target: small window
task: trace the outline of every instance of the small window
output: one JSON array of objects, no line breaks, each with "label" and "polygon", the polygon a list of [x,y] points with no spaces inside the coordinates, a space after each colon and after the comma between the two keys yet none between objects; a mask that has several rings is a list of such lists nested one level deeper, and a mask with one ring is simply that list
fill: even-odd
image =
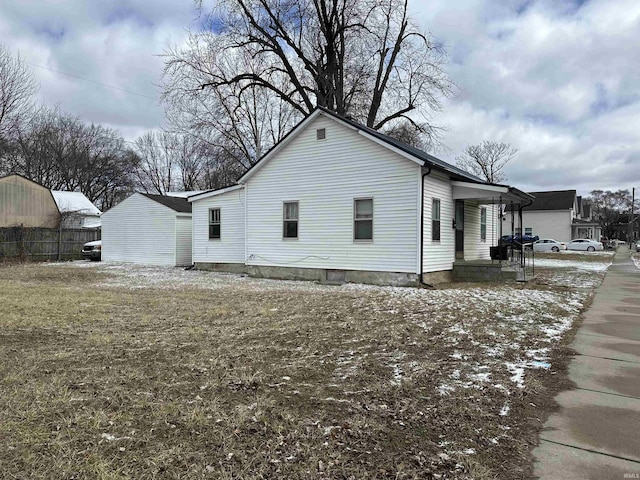
[{"label": "small window", "polygon": [[480,236],[482,241],[486,241],[487,235],[487,209],[483,207],[482,207],[480,211]]},{"label": "small window", "polygon": [[326,137],[326,129],[324,128],[320,128],[322,129],[317,129],[316,134],[317,132],[317,140],[324,140]]},{"label": "small window", "polygon": [[521,228],[515,228],[515,235],[520,236],[522,231]]},{"label": "small window", "polygon": [[354,240],[373,240],[373,199],[369,198],[370,199],[358,199],[354,200]]},{"label": "small window", "polygon": [[533,227],[525,227],[525,235],[531,236],[533,235],[532,228]]},{"label": "small window", "polygon": [[432,210],[431,214],[432,220],[432,241],[440,241],[441,237],[441,205],[440,200],[436,199],[432,199]]},{"label": "small window", "polygon": [[297,201],[293,202],[285,202],[283,205],[283,238],[298,239],[298,231],[299,205]]},{"label": "small window", "polygon": [[209,222],[209,239],[221,239],[221,212],[219,208],[210,209]]}]

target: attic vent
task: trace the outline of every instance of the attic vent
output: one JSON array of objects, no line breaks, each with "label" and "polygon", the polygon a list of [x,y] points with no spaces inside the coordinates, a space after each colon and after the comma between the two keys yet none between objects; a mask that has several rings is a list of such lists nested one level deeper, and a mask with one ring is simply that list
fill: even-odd
[{"label": "attic vent", "polygon": [[316,134],[317,132],[317,140],[324,140],[326,137],[326,129],[324,128],[320,128],[322,129],[317,129]]}]

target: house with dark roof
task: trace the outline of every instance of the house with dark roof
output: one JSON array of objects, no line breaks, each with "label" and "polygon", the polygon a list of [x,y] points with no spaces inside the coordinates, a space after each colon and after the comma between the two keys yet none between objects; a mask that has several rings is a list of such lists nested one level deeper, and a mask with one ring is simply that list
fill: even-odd
[{"label": "house with dark roof", "polygon": [[[569,241],[576,238],[591,238],[599,240],[600,236],[600,228],[598,222],[593,220],[589,217],[584,217],[584,211],[590,211],[590,205],[588,201],[576,195],[576,190],[561,190],[555,191],[527,192],[534,198],[530,205],[522,206],[522,225],[517,225],[514,229],[515,234],[523,233],[527,235],[538,236],[542,238],[552,238],[559,241]],[[504,232],[511,232],[512,219],[510,205],[507,205],[505,214],[502,219]]]},{"label": "house with dark roof", "polygon": [[433,156],[323,108],[317,108],[241,177],[236,185],[191,196],[193,220],[193,260],[197,268],[247,273],[254,276],[336,282],[355,282],[414,286],[420,282],[433,283],[450,280],[456,262],[490,260],[490,247],[499,244],[499,206],[506,203],[517,205],[531,202],[531,196],[510,186],[490,184]]},{"label": "house with dark roof", "polygon": [[102,214],[102,260],[108,262],[121,262],[153,265],[184,266],[191,265],[192,220],[192,205],[184,198],[165,195],[134,193],[122,202]]}]

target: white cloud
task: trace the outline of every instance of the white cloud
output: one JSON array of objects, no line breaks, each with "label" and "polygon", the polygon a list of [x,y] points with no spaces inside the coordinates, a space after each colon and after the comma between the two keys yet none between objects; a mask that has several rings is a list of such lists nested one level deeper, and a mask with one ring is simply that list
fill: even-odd
[{"label": "white cloud", "polygon": [[[460,92],[434,120],[448,127],[443,139],[449,150],[439,154],[452,163],[465,146],[487,140],[507,141],[520,149],[518,158],[506,172],[512,185],[529,190],[576,188],[584,194],[595,188],[626,188],[640,184],[640,84],[640,2],[629,0],[558,1],[554,0],[511,0],[500,2],[489,0],[410,0],[416,19],[446,45],[452,59],[448,69]],[[169,46],[184,43],[187,29],[197,21],[192,2],[171,0],[67,1],[3,0],[0,4],[0,40],[12,50],[18,50],[26,61],[155,98],[164,60],[158,56]],[[163,107],[156,101],[33,67],[33,71],[41,84],[40,101],[80,116],[84,120],[118,128],[130,141],[147,130],[159,128],[164,122]]]}]

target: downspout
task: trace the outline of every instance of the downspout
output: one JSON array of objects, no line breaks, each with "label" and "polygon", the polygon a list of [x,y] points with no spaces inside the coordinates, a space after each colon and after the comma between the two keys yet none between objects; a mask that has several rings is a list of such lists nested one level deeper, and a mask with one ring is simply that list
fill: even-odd
[{"label": "downspout", "polygon": [[419,260],[419,281],[420,285],[432,288],[434,288],[434,286],[423,281],[424,248],[424,191],[425,193],[424,184],[424,180],[426,176],[430,175],[432,168],[430,165],[427,172],[422,174],[421,179],[421,195],[422,197],[420,203],[420,229],[419,233],[420,243],[419,253],[420,251]]}]

